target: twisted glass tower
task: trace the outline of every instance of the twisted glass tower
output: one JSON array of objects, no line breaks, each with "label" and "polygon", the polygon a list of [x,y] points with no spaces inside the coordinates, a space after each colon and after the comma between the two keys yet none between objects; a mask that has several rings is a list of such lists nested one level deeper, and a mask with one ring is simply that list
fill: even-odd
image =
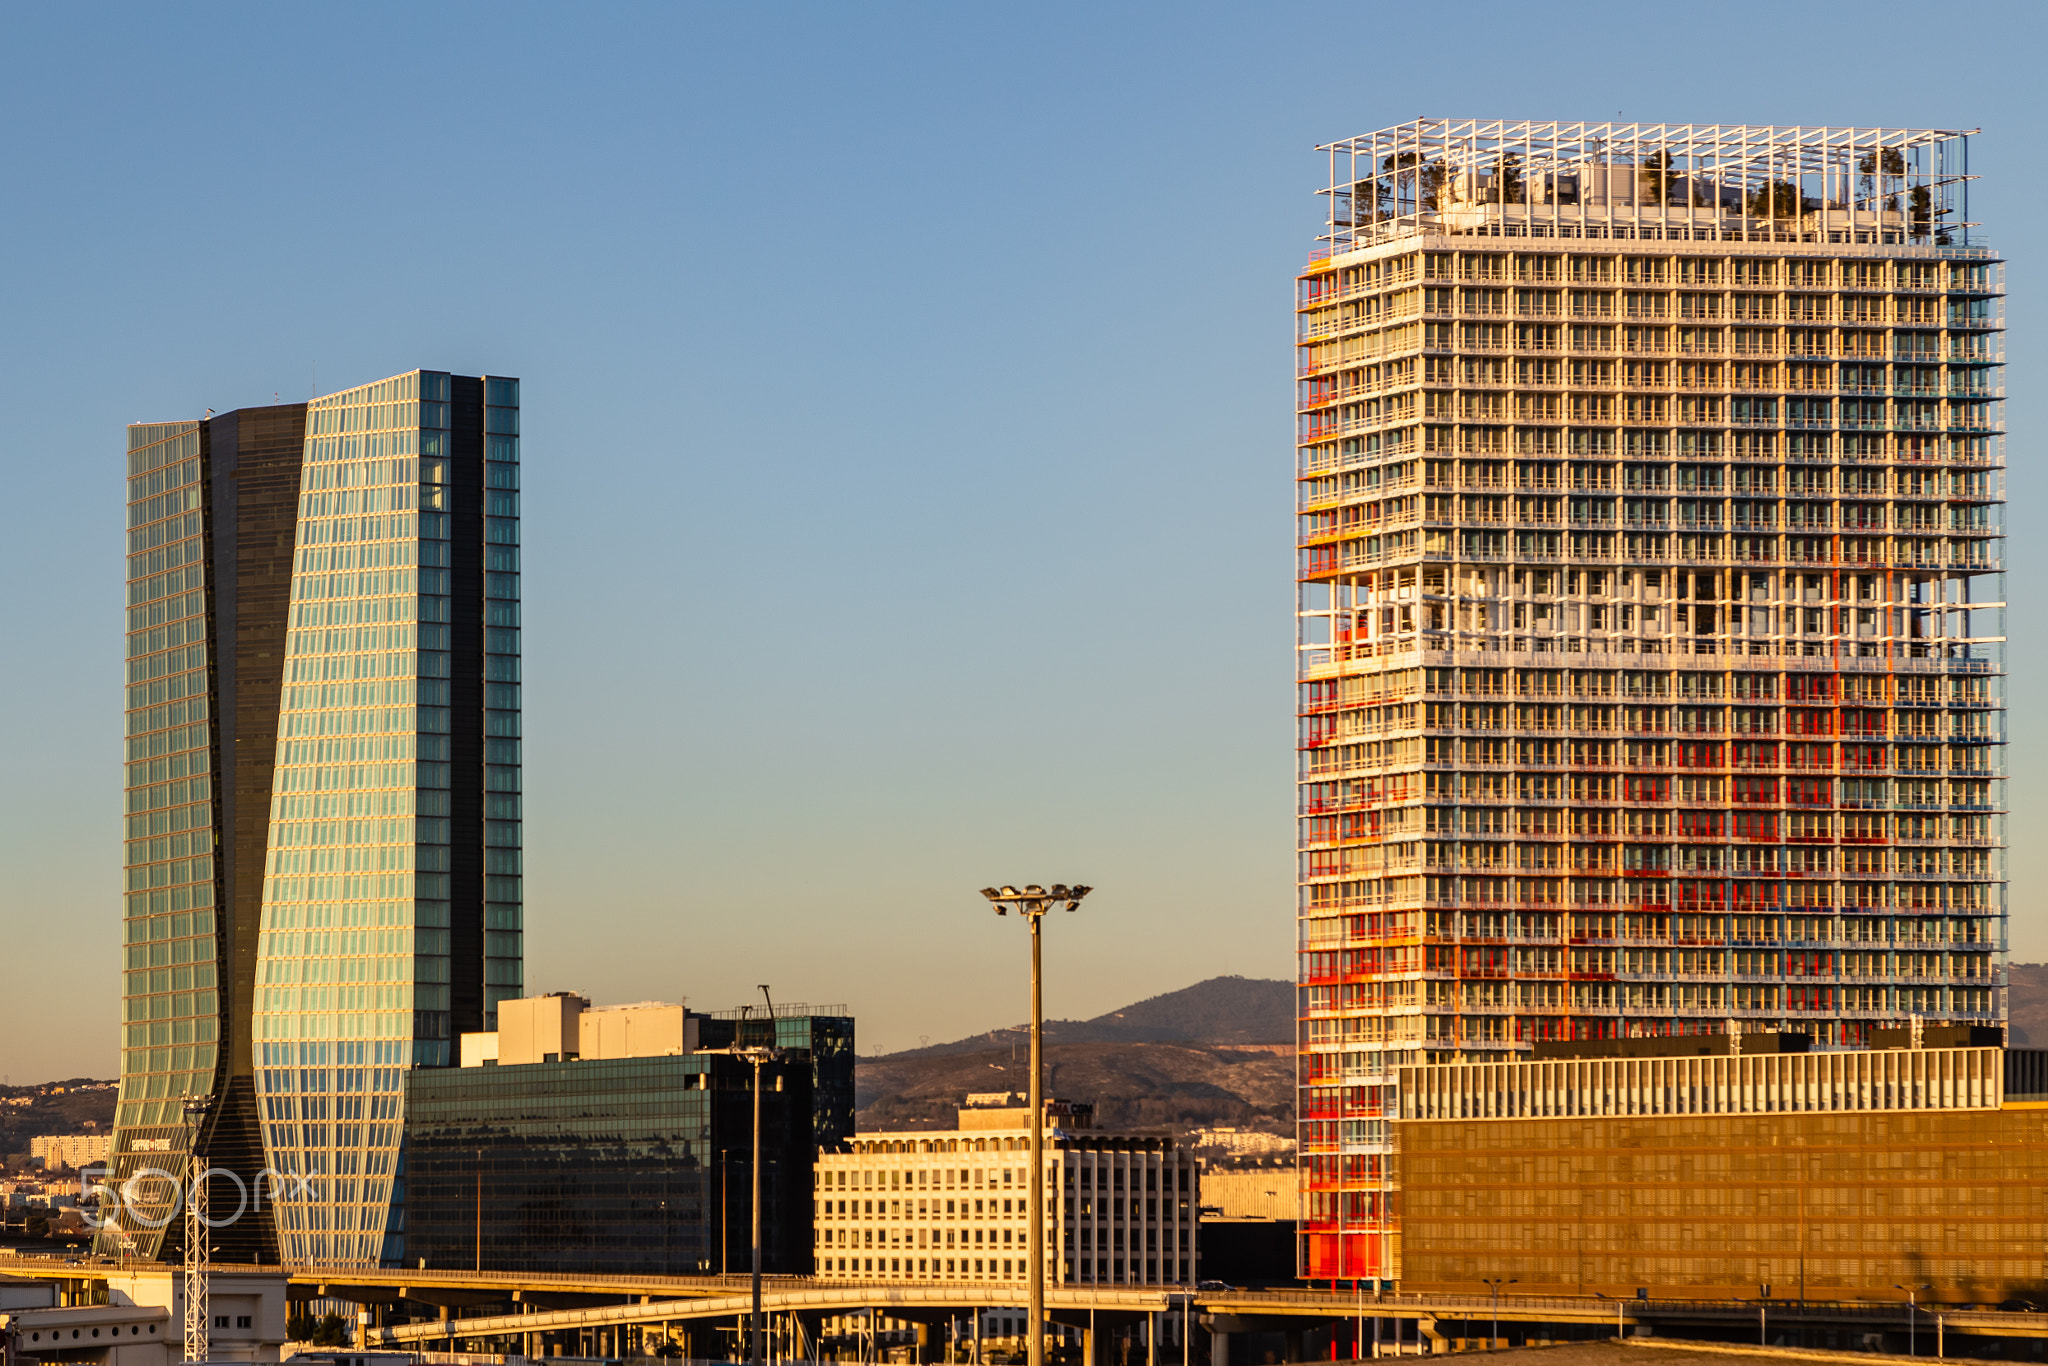
[{"label": "twisted glass tower", "polygon": [[209,1168],[213,1211],[239,1210],[215,1231],[217,1256],[243,1262],[377,1263],[403,1256],[401,1075],[410,1067],[450,1065],[457,1033],[494,1027],[497,1002],[522,995],[518,380],[417,371],[314,401],[129,427],[123,1056],[110,1185],[120,1192],[99,1251],[166,1260],[182,1254],[175,1178],[195,1155]]},{"label": "twisted glass tower", "polygon": [[449,1066],[458,1033],[493,1027],[497,1001],[521,994],[518,381],[418,371],[315,400],[307,414],[251,1029],[267,1161],[284,1179],[274,1211],[285,1261],[367,1266],[402,1260],[402,1074],[410,1067]]},{"label": "twisted glass tower", "polygon": [[[233,1208],[235,1180],[247,1191],[262,1170],[248,1025],[306,404],[240,410],[195,421],[141,424],[128,428],[127,607],[123,1053],[110,1185],[124,1192],[122,1208],[98,1240],[102,1252],[149,1258],[179,1256],[183,1233],[167,1173],[183,1171],[195,1148],[206,1166],[225,1173],[212,1193],[219,1209]],[[230,1261],[275,1261],[277,1249],[267,1218],[239,1218],[215,1232],[219,1254]],[[184,1105],[201,1097],[209,1101],[202,1123],[187,1125]]]}]

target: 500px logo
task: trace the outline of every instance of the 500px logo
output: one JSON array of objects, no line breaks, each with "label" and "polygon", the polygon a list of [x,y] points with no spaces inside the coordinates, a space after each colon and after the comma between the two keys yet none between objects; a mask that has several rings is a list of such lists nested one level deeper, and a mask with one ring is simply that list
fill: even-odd
[{"label": "500px logo", "polygon": [[234,1171],[211,1166],[184,1182],[178,1174],[156,1167],[143,1167],[116,1187],[91,1179],[90,1173],[81,1176],[81,1199],[94,1198],[97,1205],[83,1216],[89,1228],[120,1228],[124,1223],[153,1229],[166,1227],[188,1205],[193,1188],[218,1178],[232,1184],[238,1196],[233,1210],[222,1217],[209,1207],[200,1214],[200,1221],[213,1230],[230,1226],[246,1214],[260,1212],[267,1192],[273,1205],[282,1198],[308,1199],[316,1192],[307,1177],[287,1175],[267,1167],[254,1178],[253,1187]]}]

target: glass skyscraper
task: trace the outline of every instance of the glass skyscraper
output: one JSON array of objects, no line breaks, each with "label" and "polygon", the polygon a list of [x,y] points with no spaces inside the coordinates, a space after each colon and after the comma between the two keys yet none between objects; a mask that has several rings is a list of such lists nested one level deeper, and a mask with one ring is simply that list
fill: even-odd
[{"label": "glass skyscraper", "polygon": [[[228,1228],[247,1256],[369,1266],[403,1257],[403,1215],[396,1202],[405,1069],[451,1065],[456,1034],[491,1027],[498,1001],[522,994],[517,380],[417,371],[292,407],[131,428],[129,860],[127,1026],[115,1177],[149,1165],[175,1170],[188,1148],[181,1100],[199,1093],[217,1098],[200,1140],[234,1152],[238,1176],[273,1170],[275,1205]],[[141,1209],[115,1241],[145,1255],[172,1255]]]},{"label": "glass skyscraper", "polygon": [[[196,1139],[205,1161],[250,1185],[262,1169],[248,1025],[306,404],[240,410],[198,421],[140,424],[128,428],[127,609],[123,1053],[111,1181],[138,1199],[100,1239],[100,1250],[146,1257],[179,1255],[183,1236],[163,1177],[127,1184],[145,1170],[182,1171]],[[276,1260],[270,1221],[249,1217],[216,1232],[222,1257],[235,1261]],[[196,1134],[185,1125],[184,1105],[195,1097],[211,1097],[210,1111]],[[232,1183],[223,1178],[211,1194],[233,1207]]]}]

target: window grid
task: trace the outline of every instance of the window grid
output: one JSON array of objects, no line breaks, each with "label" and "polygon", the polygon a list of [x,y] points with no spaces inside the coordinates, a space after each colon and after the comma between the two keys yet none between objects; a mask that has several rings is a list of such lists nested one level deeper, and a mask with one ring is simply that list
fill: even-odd
[{"label": "window grid", "polygon": [[[1932,174],[1912,133],[1741,129],[1740,156],[1709,165],[1684,127],[1619,126],[1663,159],[1579,170],[1486,148],[1564,125],[1430,125],[1386,131],[1402,147],[1346,167],[1335,246],[1299,279],[1299,945],[1306,1276],[1389,1275],[1393,1208],[1387,1127],[1401,1066],[1464,1056],[1514,1057],[1539,1040],[1766,1029],[1810,1033],[1821,1047],[1858,1047],[1876,1024],[1997,1021],[2003,972],[2002,267],[1988,247],[1953,244],[1943,197],[1903,204]],[[1769,194],[1737,204],[1708,177]]]}]

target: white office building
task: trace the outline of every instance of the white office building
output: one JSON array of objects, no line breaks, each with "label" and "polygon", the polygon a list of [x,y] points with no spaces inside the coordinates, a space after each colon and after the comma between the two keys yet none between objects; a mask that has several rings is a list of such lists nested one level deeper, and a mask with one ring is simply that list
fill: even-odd
[{"label": "white office building", "polygon": [[[823,1278],[939,1282],[1022,1282],[1027,1275],[1029,1110],[1007,1098],[1000,1104],[962,1108],[956,1130],[859,1134],[840,1152],[821,1155],[817,1165],[816,1259]],[[1196,1164],[1192,1154],[1163,1132],[1094,1131],[1091,1106],[1049,1100],[1045,1111],[1047,1284],[1163,1285],[1192,1283],[1196,1265]]]}]

